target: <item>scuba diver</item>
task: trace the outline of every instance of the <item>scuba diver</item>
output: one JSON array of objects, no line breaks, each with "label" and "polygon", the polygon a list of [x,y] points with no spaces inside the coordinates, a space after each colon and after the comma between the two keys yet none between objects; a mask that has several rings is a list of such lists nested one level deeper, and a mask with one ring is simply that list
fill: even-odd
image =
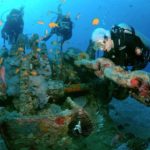
[{"label": "scuba diver", "polygon": [[42,41],[46,41],[51,38],[52,35],[55,34],[56,34],[56,35],[61,37],[60,44],[61,42],[61,50],[62,52],[62,47],[65,41],[70,39],[72,36],[72,22],[70,18],[70,16],[66,15],[62,15],[61,5],[58,6],[58,11],[57,15],[58,15],[56,22],[54,22],[58,25],[56,27],[52,28],[51,32],[41,39]]},{"label": "scuba diver", "polygon": [[121,24],[113,26],[111,30],[111,31],[106,30],[102,28],[98,28],[94,30],[94,31],[92,34],[92,41],[94,44],[94,49],[99,49],[103,51],[104,53],[103,57],[107,58],[111,60],[117,65],[119,65],[124,67],[127,69],[128,66],[130,66],[133,68],[130,70],[134,70],[143,69],[147,65],[150,60],[150,42],[147,42],[144,36],[140,35],[139,33],[135,33],[135,32],[134,28],[124,23],[121,23]]},{"label": "scuba diver", "polygon": [[2,29],[1,34],[1,35],[4,40],[4,47],[5,45],[5,41],[8,40],[9,44],[15,44],[18,38],[19,34],[22,34],[23,32],[24,23],[23,19],[24,11],[23,13],[24,8],[22,7],[19,9],[12,9],[10,13],[8,14],[7,19]]}]

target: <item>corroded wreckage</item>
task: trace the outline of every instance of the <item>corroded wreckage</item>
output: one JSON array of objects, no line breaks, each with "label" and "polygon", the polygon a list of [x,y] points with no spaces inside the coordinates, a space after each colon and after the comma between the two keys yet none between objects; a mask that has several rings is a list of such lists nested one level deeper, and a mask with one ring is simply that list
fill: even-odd
[{"label": "corroded wreckage", "polygon": [[[97,146],[101,149],[111,148],[115,148],[124,142],[124,138],[115,138],[118,137],[123,137],[111,120],[108,115],[108,109],[102,105],[107,103],[106,99],[111,99],[113,95],[111,91],[105,99],[103,88],[103,82],[96,79],[99,79],[90,71],[84,68],[80,68],[74,64],[83,65],[84,65],[95,70],[98,77],[106,77],[119,85],[129,88],[133,95],[143,102],[142,96],[137,94],[138,89],[141,93],[144,93],[144,98],[150,94],[146,92],[149,87],[149,76],[147,76],[143,73],[144,78],[140,78],[142,73],[136,72],[131,75],[115,65],[110,61],[101,59],[92,64],[91,61],[87,61],[88,55],[75,48],[69,48],[63,55],[63,59],[61,56],[56,58],[50,59],[48,53],[45,43],[38,43],[38,35],[33,35],[29,41],[30,51],[25,55],[25,42],[24,37],[20,36],[16,45],[13,45],[9,51],[4,46],[1,50],[0,61],[0,141],[0,147],[3,150],[52,150],[63,149],[76,150],[85,148],[85,145],[92,149],[92,144],[88,144],[96,141]],[[139,85],[141,86],[146,84],[146,91],[140,91]],[[132,85],[123,84],[126,77]],[[138,84],[130,79],[133,77],[141,83]],[[100,89],[102,92],[97,91],[99,82],[101,86]],[[109,75],[109,72],[116,74],[116,72],[118,76]],[[98,66],[100,66],[101,70],[97,70]],[[101,103],[100,100],[106,101]],[[119,79],[120,76],[124,78]]]},{"label": "corroded wreckage", "polygon": [[[69,108],[63,111],[61,111],[57,113],[50,112],[44,115],[34,115],[24,116],[19,114],[15,114],[12,116],[7,115],[7,120],[6,117],[1,125],[1,131],[5,139],[8,143],[8,148],[11,149],[20,149],[26,147],[30,149],[38,149],[43,146],[44,143],[48,149],[49,148],[54,147],[54,145],[65,147],[66,146],[65,139],[63,142],[63,138],[66,138],[66,140],[69,140],[67,135],[76,135],[80,134],[84,136],[86,136],[90,134],[92,130],[93,126],[91,121],[86,111],[84,111],[81,107],[76,104],[68,97],[66,100],[66,104],[67,104]],[[78,127],[79,118],[81,123],[82,121],[82,125]]]},{"label": "corroded wreckage", "polygon": [[118,66],[115,65],[111,60],[104,58],[99,58],[99,59],[92,61],[85,59],[77,61],[74,63],[78,66],[80,66],[82,65],[90,69],[93,69],[97,77],[98,76],[100,78],[107,78],[114,82],[118,85],[125,88],[129,91],[129,94],[139,101],[146,105],[150,106],[150,73],[143,71],[135,71],[129,72],[131,71],[125,71],[122,67]]},{"label": "corroded wreckage", "polygon": [[[62,97],[67,93],[71,93],[89,90],[86,84],[64,84],[63,80],[53,80],[52,77],[51,63],[49,60],[47,52],[46,46],[43,42],[39,47],[38,39],[38,35],[34,35],[30,40],[30,45],[31,51],[27,54],[25,54],[25,46],[24,42],[21,36],[16,45],[12,46],[9,55],[7,50],[4,46],[0,57],[0,69],[1,73],[0,88],[0,101],[1,105],[6,107],[1,107],[0,114],[1,117],[0,122],[0,135],[2,135],[4,147],[10,149],[20,149],[24,148],[33,149],[40,149],[44,144],[47,149],[52,147],[53,149],[57,149],[57,147],[66,147],[66,141],[72,140],[67,137],[70,135],[70,137],[74,135],[76,136],[80,135],[87,136],[92,132],[93,128],[92,122],[87,112],[68,97],[67,99]],[[62,108],[54,102],[61,102],[65,103],[66,107]]]}]

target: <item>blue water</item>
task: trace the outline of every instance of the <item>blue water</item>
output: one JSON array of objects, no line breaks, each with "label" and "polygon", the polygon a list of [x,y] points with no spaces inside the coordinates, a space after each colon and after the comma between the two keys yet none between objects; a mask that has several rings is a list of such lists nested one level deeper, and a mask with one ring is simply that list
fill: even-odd
[{"label": "blue water", "polygon": [[[58,16],[50,11],[56,12],[59,4],[62,3],[63,14],[67,14],[70,13],[73,24],[73,34],[71,39],[65,42],[64,47],[64,51],[69,47],[73,47],[83,50],[81,51],[86,51],[93,31],[95,29],[98,27],[106,28],[106,29],[110,30],[113,25],[123,22],[128,24],[134,27],[136,31],[143,33],[146,37],[150,39],[150,0],[0,0],[0,20],[5,24],[6,18],[10,11],[14,8],[18,9],[23,6],[24,8],[24,29],[23,33],[28,35],[30,37],[35,33],[39,34],[40,38],[45,35],[45,30],[51,31],[48,25],[51,21],[55,21]],[[141,107],[141,102],[139,105],[135,105],[136,101],[132,102],[130,97],[126,103],[121,101],[119,104],[116,102],[111,102],[119,109],[115,109],[120,113],[117,119],[122,121],[121,118],[126,124],[126,120],[127,121],[131,122],[131,126],[126,127],[129,128],[134,129],[138,131],[138,133],[142,132],[146,134],[149,123],[149,108],[148,108],[146,112],[145,106]],[[87,149],[99,150],[99,148],[92,148],[96,145],[100,145],[101,139],[96,137],[96,140],[91,138],[85,140],[85,143],[87,143]],[[48,49],[52,48],[51,41],[57,40],[57,36],[53,36],[51,39],[46,42]],[[95,18],[99,18],[100,22],[97,26],[92,25],[92,20]],[[95,52],[95,57],[102,57],[102,52],[100,51]],[[144,70],[150,73],[150,62]],[[3,45],[3,40],[0,34],[0,50]],[[45,23],[42,25],[38,24],[37,21],[42,21]],[[0,32],[3,26],[3,25],[0,25]],[[7,44],[6,46],[8,47],[12,46]],[[143,129],[139,130],[140,126]],[[77,20],[77,14],[79,18]],[[136,123],[136,127],[133,125]]]},{"label": "blue water", "polygon": [[[149,0],[124,0],[126,1],[120,0],[64,0],[7,0],[0,0],[0,8],[1,20],[5,23],[6,17],[10,10],[14,8],[18,8],[24,5],[24,34],[28,34],[30,37],[33,33],[37,33],[41,36],[43,36],[46,29],[50,32],[48,25],[51,21],[56,19],[56,15],[48,12],[52,11],[56,11],[59,4],[63,2],[62,6],[63,14],[71,13],[71,18],[74,24],[73,27],[73,35],[71,39],[67,42],[66,42],[64,46],[65,48],[70,47],[75,47],[85,51],[86,49],[93,30],[98,27],[103,27],[107,29],[111,29],[112,25],[117,24],[121,22],[124,22],[128,24],[133,26],[137,31],[139,31],[149,38],[150,38],[150,34],[149,30],[150,24],[150,20],[149,18],[150,14],[149,7],[150,9],[150,4]],[[93,18],[100,18],[100,24],[97,26],[93,26],[91,22]],[[46,23],[44,25],[40,25],[36,22],[43,21]],[[47,43],[48,48],[50,48],[50,39]],[[76,19],[77,14],[81,14],[80,15],[79,19]],[[2,46],[2,40],[0,37],[0,46]],[[150,67],[145,70],[149,71]],[[56,36],[52,39],[55,40]],[[0,26],[0,30],[3,28]]]}]

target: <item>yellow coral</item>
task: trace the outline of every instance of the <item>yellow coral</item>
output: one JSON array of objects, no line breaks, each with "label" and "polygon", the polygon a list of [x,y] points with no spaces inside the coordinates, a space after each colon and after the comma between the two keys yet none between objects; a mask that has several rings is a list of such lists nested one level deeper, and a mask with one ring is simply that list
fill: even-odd
[{"label": "yellow coral", "polygon": [[28,58],[24,57],[23,56],[22,61],[26,61],[27,59]]},{"label": "yellow coral", "polygon": [[42,50],[39,48],[37,48],[36,51],[39,52]]}]

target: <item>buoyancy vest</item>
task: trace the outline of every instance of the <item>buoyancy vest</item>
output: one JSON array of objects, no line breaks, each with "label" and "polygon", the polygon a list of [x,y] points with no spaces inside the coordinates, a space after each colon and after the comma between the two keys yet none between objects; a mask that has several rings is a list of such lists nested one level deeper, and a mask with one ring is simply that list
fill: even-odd
[{"label": "buoyancy vest", "polygon": [[[140,38],[135,33],[135,31],[133,27],[128,28],[124,28],[116,25],[112,27],[111,32],[111,37],[114,43],[114,48],[111,53],[112,53],[112,57],[111,54],[107,55],[111,57],[110,59],[114,60],[114,61],[117,65],[126,66],[130,65],[133,66],[139,66],[136,68],[140,69],[145,67],[148,61],[150,61],[150,50],[147,49]],[[141,56],[137,56],[135,53],[135,48],[137,47],[141,48],[142,52],[142,54]]]},{"label": "buoyancy vest", "polygon": [[133,27],[129,27],[132,29],[128,29],[121,27],[120,27],[116,25],[112,27],[111,32],[111,38],[112,38],[114,42],[114,47],[115,45],[114,49],[117,50],[119,50],[120,51],[124,49],[126,45],[127,38],[132,36],[134,39],[135,33],[134,29]]}]

